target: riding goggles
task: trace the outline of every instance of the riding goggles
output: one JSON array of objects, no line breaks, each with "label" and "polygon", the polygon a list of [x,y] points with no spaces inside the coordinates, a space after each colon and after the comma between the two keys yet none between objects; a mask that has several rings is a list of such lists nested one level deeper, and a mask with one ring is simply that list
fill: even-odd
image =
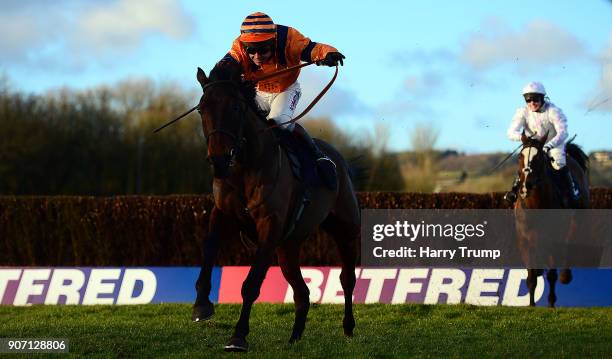
[{"label": "riding goggles", "polygon": [[266,54],[272,51],[272,47],[270,46],[260,46],[258,47],[245,47],[245,52],[246,50],[247,54],[252,55],[256,54],[256,53],[261,55]]},{"label": "riding goggles", "polygon": [[538,96],[525,96],[525,102],[528,103],[533,102],[538,103],[542,102],[542,97]]}]

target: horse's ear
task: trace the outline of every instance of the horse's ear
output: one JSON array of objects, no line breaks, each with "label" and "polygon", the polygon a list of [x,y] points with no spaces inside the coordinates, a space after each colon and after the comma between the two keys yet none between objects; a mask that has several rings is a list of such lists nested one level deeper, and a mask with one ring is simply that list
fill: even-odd
[{"label": "horse's ear", "polygon": [[199,67],[198,66],[197,75],[197,79],[198,81],[201,85],[203,87],[207,84],[209,80],[206,76],[204,71]]}]

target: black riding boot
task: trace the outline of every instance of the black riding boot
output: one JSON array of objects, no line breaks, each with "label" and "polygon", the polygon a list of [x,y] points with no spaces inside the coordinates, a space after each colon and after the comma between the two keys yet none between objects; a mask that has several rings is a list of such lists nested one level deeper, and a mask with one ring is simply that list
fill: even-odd
[{"label": "black riding boot", "polygon": [[572,203],[574,203],[578,200],[580,196],[580,192],[578,188],[575,184],[571,174],[568,167],[564,165],[559,171],[565,192],[565,193],[569,198]]},{"label": "black riding boot", "polygon": [[332,190],[336,190],[337,186],[337,176],[335,163],[324,153],[321,150],[303,127],[296,123],[292,132],[294,136],[304,143],[316,159],[317,169],[326,186]]},{"label": "black riding boot", "polygon": [[520,177],[517,175],[514,179],[514,181],[512,185],[511,191],[507,192],[504,196],[504,201],[505,199],[508,203],[513,204],[516,202],[518,195],[517,193],[520,185]]}]

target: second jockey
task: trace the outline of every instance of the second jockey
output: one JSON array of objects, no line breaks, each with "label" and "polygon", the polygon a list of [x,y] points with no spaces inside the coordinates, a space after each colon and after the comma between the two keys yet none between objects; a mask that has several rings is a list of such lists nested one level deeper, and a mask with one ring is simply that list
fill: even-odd
[{"label": "second jockey", "polygon": [[[507,134],[511,140],[520,141],[523,130],[526,136],[545,142],[543,149],[552,160],[552,165],[555,170],[559,171],[565,188],[565,192],[569,194],[571,200],[576,201],[580,194],[577,186],[575,185],[566,163],[566,155],[565,144],[568,136],[567,125],[567,120],[561,109],[553,104],[546,96],[546,90],[540,82],[530,82],[523,88],[522,93],[526,103],[525,107],[518,108],[513,117]],[[514,181],[511,191],[506,193],[504,199],[513,204],[517,198],[517,193],[521,179],[517,176]]]}]

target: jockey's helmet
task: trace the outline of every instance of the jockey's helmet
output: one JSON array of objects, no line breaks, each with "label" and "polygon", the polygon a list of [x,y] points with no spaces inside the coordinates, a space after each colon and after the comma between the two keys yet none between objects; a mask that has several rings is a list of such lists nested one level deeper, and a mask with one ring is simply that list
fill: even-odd
[{"label": "jockey's helmet", "polygon": [[261,42],[273,39],[276,33],[276,26],[268,15],[261,12],[256,12],[247,16],[242,23],[240,30],[240,42],[254,43]]},{"label": "jockey's helmet", "polygon": [[547,95],[546,94],[546,91],[544,87],[540,82],[532,81],[523,87],[522,93],[523,95],[524,96],[528,94],[539,94],[543,96]]}]

